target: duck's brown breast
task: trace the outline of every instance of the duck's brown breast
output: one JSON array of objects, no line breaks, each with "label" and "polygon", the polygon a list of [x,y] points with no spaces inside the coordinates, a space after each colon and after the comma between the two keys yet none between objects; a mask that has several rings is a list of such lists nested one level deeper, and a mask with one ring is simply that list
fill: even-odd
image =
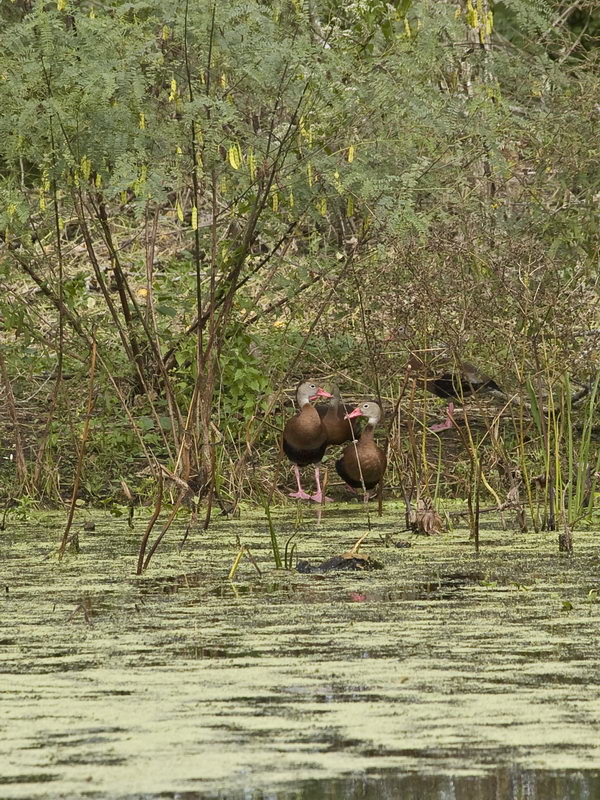
[{"label": "duck's brown breast", "polygon": [[341,477],[351,486],[358,488],[362,486],[361,475],[367,489],[372,488],[379,482],[385,471],[387,462],[384,452],[374,443],[372,428],[367,425],[359,441],[355,446],[352,442],[345,449],[341,459],[336,464],[336,468]]},{"label": "duck's brown breast", "polygon": [[315,408],[310,405],[305,405],[300,412],[290,419],[285,425],[283,435],[285,440],[296,449],[311,449],[319,447],[326,442],[327,438],[326,430],[322,424],[321,418]]}]

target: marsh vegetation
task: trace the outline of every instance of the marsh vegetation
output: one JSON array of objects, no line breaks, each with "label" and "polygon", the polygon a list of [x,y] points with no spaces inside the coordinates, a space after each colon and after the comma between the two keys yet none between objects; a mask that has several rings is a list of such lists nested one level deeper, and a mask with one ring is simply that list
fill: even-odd
[{"label": "marsh vegetation", "polygon": [[[182,502],[186,494],[226,508],[245,500],[282,502],[288,477],[275,476],[279,433],[291,411],[290,396],[299,379],[310,377],[338,384],[345,400],[375,399],[383,407],[391,449],[387,485],[416,499],[483,493],[483,503],[500,505],[518,492],[537,526],[570,525],[586,516],[598,472],[596,397],[598,366],[598,50],[599,13],[594,2],[422,2],[337,4],[288,2],[195,6],[155,0],[145,3],[43,3],[15,0],[0,11],[4,31],[0,133],[0,360],[3,500],[8,504],[81,502],[114,506],[153,501],[165,481],[165,502]],[[406,369],[415,357],[435,367],[440,354],[451,369],[471,361],[506,392],[503,401],[468,408],[459,447],[449,448],[422,432],[439,414]]]},{"label": "marsh vegetation", "polygon": [[[260,796],[266,785],[279,797],[428,796],[576,798],[598,794],[597,700],[589,688],[597,668],[597,560],[600,390],[598,60],[600,14],[596,0],[461,0],[216,2],[15,0],[0,5],[0,536],[3,606],[7,610],[0,669],[9,686],[0,793],[8,797],[139,796]],[[289,499],[294,480],[280,442],[300,381],[326,386],[347,407],[379,408],[367,483],[338,445],[326,446],[315,497],[332,496],[334,504]],[[299,575],[298,559],[318,565],[349,553],[381,562],[382,570]],[[342,479],[375,492],[371,503],[348,496]]]}]

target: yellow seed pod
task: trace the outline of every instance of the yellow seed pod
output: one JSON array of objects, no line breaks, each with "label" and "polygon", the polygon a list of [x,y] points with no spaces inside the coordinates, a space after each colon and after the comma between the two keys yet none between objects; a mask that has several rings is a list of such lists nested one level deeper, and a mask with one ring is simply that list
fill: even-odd
[{"label": "yellow seed pod", "polygon": [[89,180],[90,175],[91,171],[91,162],[87,156],[82,156],[80,164],[81,168],[81,172],[85,180]]},{"label": "yellow seed pod", "polygon": [[50,189],[50,183],[47,170],[45,168],[42,173],[42,181],[41,185],[42,189],[44,192],[48,192]]},{"label": "yellow seed pod", "polygon": [[144,130],[146,127],[146,120],[144,112],[140,112],[139,117],[139,125],[140,129]]},{"label": "yellow seed pod", "polygon": [[313,142],[313,136],[312,125],[310,124],[307,125],[304,120],[304,117],[301,117],[299,125],[300,132],[302,137],[307,141],[310,146]]},{"label": "yellow seed pod", "polygon": [[179,146],[177,146],[176,149],[176,155],[182,155],[183,152],[181,147]]},{"label": "yellow seed pod", "polygon": [[490,9],[487,14],[486,19],[486,33],[489,37],[490,36],[493,30],[493,13]]},{"label": "yellow seed pod", "polygon": [[147,179],[147,165],[142,165],[140,169],[140,176],[139,178],[140,182],[145,182]]},{"label": "yellow seed pod", "polygon": [[176,210],[177,216],[181,224],[184,220],[184,215],[182,207],[180,202],[177,198],[176,205]]},{"label": "yellow seed pod", "polygon": [[309,186],[313,186],[313,172],[312,165],[309,163],[307,166],[307,177]]},{"label": "yellow seed pod", "polygon": [[274,212],[277,212],[279,208],[279,195],[277,191],[273,191],[272,194],[272,208]]},{"label": "yellow seed pod", "polygon": [[462,13],[462,10],[460,6],[459,6],[455,9],[455,13],[454,15],[456,19],[460,17]]},{"label": "yellow seed pod", "polygon": [[346,214],[347,218],[353,216],[354,212],[354,200],[353,198],[350,194],[347,199]]},{"label": "yellow seed pod", "polygon": [[338,193],[341,194],[343,193],[343,187],[341,183],[340,178],[339,171],[335,169],[333,180],[334,185]]},{"label": "yellow seed pod", "polygon": [[405,34],[409,38],[411,38],[412,34],[409,22],[406,16],[405,16],[403,21]]},{"label": "yellow seed pod", "polygon": [[128,195],[127,191],[123,190],[121,193],[120,197],[121,201],[122,204],[126,204],[128,199]]},{"label": "yellow seed pod", "polygon": [[73,181],[76,188],[79,188],[80,184],[79,173],[80,172],[76,169],[73,174]]},{"label": "yellow seed pod", "polygon": [[40,211],[44,211],[46,208],[46,201],[44,193],[40,190],[39,195],[39,207]]},{"label": "yellow seed pod", "polygon": [[319,212],[324,218],[327,214],[327,201],[326,197],[322,197],[319,202],[318,205]]},{"label": "yellow seed pod", "polygon": [[94,19],[96,18],[96,14],[94,8],[91,8],[89,13],[89,17],[90,19]]},{"label": "yellow seed pod", "polygon": [[102,185],[102,177],[100,173],[96,173],[95,178],[95,184],[96,188],[100,188]]},{"label": "yellow seed pod", "polygon": [[59,217],[57,222],[58,228],[60,231],[64,230],[64,219],[61,217]]},{"label": "yellow seed pod", "polygon": [[171,79],[170,86],[170,93],[168,98],[169,102],[173,102],[176,98],[177,94],[177,83],[175,78],[174,77]]},{"label": "yellow seed pod", "polygon": [[169,26],[165,25],[163,25],[162,30],[162,39],[165,41],[169,39],[171,34]]},{"label": "yellow seed pod", "polygon": [[478,14],[472,4],[471,0],[467,0],[467,13],[466,17],[467,19],[467,23],[473,28],[478,27],[479,21]]},{"label": "yellow seed pod", "polygon": [[9,203],[7,207],[7,214],[10,222],[13,218],[17,208],[15,203]]},{"label": "yellow seed pod", "polygon": [[227,88],[228,84],[228,80],[226,74],[222,73],[220,77],[220,84],[222,88]]},{"label": "yellow seed pod", "polygon": [[288,196],[288,203],[290,208],[293,208],[295,202],[294,195],[292,190],[290,190]]},{"label": "yellow seed pod", "polygon": [[198,228],[198,211],[196,206],[193,206],[192,210],[191,219],[191,224],[192,230],[197,230]]},{"label": "yellow seed pod", "polygon": [[355,149],[354,145],[350,145],[347,152],[347,159],[348,163],[352,163],[354,159],[355,155]]},{"label": "yellow seed pod", "polygon": [[57,0],[57,9],[58,11],[62,11],[65,9],[66,5],[66,4],[65,0]]},{"label": "yellow seed pod", "polygon": [[228,149],[228,160],[230,165],[233,169],[238,170],[241,164],[241,160],[239,156],[239,145],[231,145]]}]

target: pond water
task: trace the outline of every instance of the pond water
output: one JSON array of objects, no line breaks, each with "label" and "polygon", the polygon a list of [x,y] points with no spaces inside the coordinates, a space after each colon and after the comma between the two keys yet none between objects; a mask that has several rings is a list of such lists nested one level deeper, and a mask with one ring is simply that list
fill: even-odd
[{"label": "pond water", "polygon": [[[0,633],[0,798],[237,798],[244,799],[397,798],[404,800],[579,800],[600,798],[600,552],[597,532],[576,533],[574,556],[559,555],[555,533],[524,534],[492,528],[482,530],[482,552],[476,556],[464,530],[428,538],[404,534],[401,511],[388,507],[382,519],[372,516],[372,531],[362,547],[384,565],[374,572],[303,575],[274,570],[268,528],[262,513],[243,511],[240,520],[218,519],[208,532],[193,531],[182,553],[177,546],[183,529],[172,530],[143,577],[133,575],[144,518],[130,532],[122,520],[95,515],[96,531],[80,533],[81,551],[58,562],[54,554],[65,517],[50,513],[27,523],[10,523],[0,535],[0,578],[2,622]],[[325,509],[320,525],[312,508],[271,512],[282,547],[294,531],[298,557],[317,562],[347,550],[367,529],[366,511],[358,505]],[[227,577],[240,541],[248,546],[262,574],[244,557],[232,583]],[[396,548],[385,541],[388,534],[410,541],[410,548]]]}]

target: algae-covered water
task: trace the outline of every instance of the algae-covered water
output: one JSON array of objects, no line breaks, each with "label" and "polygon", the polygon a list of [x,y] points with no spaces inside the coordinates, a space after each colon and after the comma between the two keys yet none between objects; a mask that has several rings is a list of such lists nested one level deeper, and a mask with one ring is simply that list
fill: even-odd
[{"label": "algae-covered water", "polygon": [[[182,530],[171,532],[144,577],[133,575],[138,544],[146,521],[140,517],[132,533],[123,521],[97,515],[95,532],[80,532],[81,551],[58,562],[53,554],[64,519],[52,514],[30,522],[10,524],[0,535],[1,628],[0,633],[0,798],[272,798],[401,798],[405,800],[591,799],[600,797],[600,596],[598,532],[576,533],[574,556],[559,555],[555,535],[483,529],[481,554],[476,556],[464,530],[429,538],[404,534],[402,513],[388,509],[362,547],[384,564],[381,571],[306,576],[274,570],[268,527],[261,514],[242,512],[241,520],[217,520],[207,532],[193,531],[182,553],[176,549]],[[294,530],[299,556],[316,562],[346,550],[366,529],[365,511],[358,506],[326,508],[319,526],[313,509],[272,512],[281,545]],[[262,574],[244,558],[232,583],[226,578],[240,545],[247,544]],[[411,542],[409,549],[385,545],[386,533]]]}]

